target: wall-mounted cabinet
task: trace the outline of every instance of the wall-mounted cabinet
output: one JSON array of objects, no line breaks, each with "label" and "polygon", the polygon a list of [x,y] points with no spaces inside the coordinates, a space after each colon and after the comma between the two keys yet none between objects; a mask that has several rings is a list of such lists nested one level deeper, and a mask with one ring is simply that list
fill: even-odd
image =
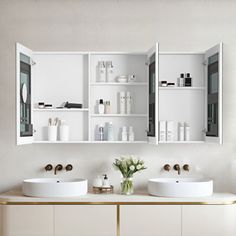
[{"label": "wall-mounted cabinet", "polygon": [[[17,118],[17,144],[36,143],[167,143],[190,143],[212,141],[222,143],[222,43],[204,53],[167,53],[159,52],[158,43],[146,53],[98,52],[41,52],[33,51],[17,43],[16,48]],[[60,141],[58,134],[55,140],[48,140],[48,125],[50,117],[53,123],[55,118],[65,121],[69,127],[69,140]],[[176,83],[180,73],[191,72],[192,82],[192,87],[160,87],[160,81],[164,80]],[[173,121],[173,138],[169,141],[160,140],[159,121]],[[187,122],[190,127],[190,137],[188,141],[179,141],[178,136],[178,122]],[[120,102],[121,93],[130,94],[131,108],[128,113],[128,107],[123,113]],[[124,126],[129,130],[130,125],[134,132],[134,140],[122,140],[122,130]],[[100,98],[110,103],[109,112],[100,115],[98,108]],[[82,108],[61,108],[67,102],[82,104]],[[106,131],[110,122],[112,123],[113,136],[110,140]],[[38,108],[39,101],[53,106],[50,108]],[[103,140],[101,140],[99,127],[103,126]],[[108,72],[108,65],[111,61],[112,65],[112,70]],[[110,75],[105,78],[102,73]]]}]

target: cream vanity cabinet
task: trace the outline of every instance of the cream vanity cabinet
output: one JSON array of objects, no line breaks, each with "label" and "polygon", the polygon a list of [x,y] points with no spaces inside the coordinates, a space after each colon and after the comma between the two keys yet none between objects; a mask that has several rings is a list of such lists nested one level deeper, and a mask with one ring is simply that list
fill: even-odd
[{"label": "cream vanity cabinet", "polygon": [[116,218],[116,205],[82,205],[60,206],[40,205],[36,206],[30,205],[10,205],[8,206],[2,206],[0,217],[2,213],[2,219],[0,222],[2,225],[0,232],[0,236],[81,236],[116,236],[117,229]]},{"label": "cream vanity cabinet", "polygon": [[[222,44],[216,46],[203,53],[193,53],[159,52],[159,45],[157,44],[147,52],[142,53],[116,52],[43,52],[33,51],[17,43],[16,48],[16,112],[17,144],[44,143],[149,143],[157,144],[162,143],[188,143],[211,142],[222,143]],[[49,118],[64,120],[69,126],[69,140],[65,141],[56,140],[49,141],[47,135],[48,124]],[[192,81],[192,87],[160,87],[159,82],[163,80],[176,83],[180,73],[187,73],[191,73]],[[112,61],[114,67],[112,77],[107,82],[99,82],[98,66],[101,61],[107,62]],[[173,139],[169,141],[159,141],[159,121],[173,121]],[[120,114],[119,99],[120,92],[131,92],[132,108],[130,114]],[[114,141],[98,141],[98,126],[106,126],[112,121],[114,136]],[[178,141],[178,122],[187,122],[190,127],[190,141]],[[121,132],[123,126],[128,127],[132,126],[134,131],[134,141],[121,141]],[[106,114],[98,114],[98,103],[100,99],[110,102],[110,112]],[[79,103],[84,106],[80,109],[66,109],[60,108],[65,101],[73,103]],[[135,75],[136,80],[132,82],[117,82],[117,77],[122,75]],[[38,108],[38,102],[54,105],[49,109]]]},{"label": "cream vanity cabinet", "polygon": [[55,236],[98,236],[116,236],[117,229],[116,220],[116,205],[75,205],[73,206],[55,206]]},{"label": "cream vanity cabinet", "polygon": [[130,205],[121,205],[120,208],[120,236],[144,236],[142,235],[149,236],[181,236],[181,206],[179,205],[172,206],[170,205]]},{"label": "cream vanity cabinet", "polygon": [[54,223],[53,206],[29,205],[8,205],[6,206],[2,206],[2,232],[1,236],[54,236]]},{"label": "cream vanity cabinet", "polygon": [[201,235],[214,236],[236,236],[236,205],[201,205],[199,206],[182,206],[182,236],[197,236]]},{"label": "cream vanity cabinet", "polygon": [[4,205],[0,206],[0,236],[81,236],[170,236],[197,236],[201,235],[214,236],[236,236],[236,204],[228,205],[168,205],[144,204],[113,205],[105,204],[95,205],[92,204],[86,205]]}]

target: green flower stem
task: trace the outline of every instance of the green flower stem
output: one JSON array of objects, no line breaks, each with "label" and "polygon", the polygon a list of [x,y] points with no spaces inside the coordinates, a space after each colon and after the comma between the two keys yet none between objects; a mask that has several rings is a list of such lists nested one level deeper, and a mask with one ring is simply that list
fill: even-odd
[{"label": "green flower stem", "polygon": [[124,178],[121,184],[121,192],[122,194],[126,194],[128,195],[133,193],[134,188],[133,184],[133,180],[129,178],[125,179],[127,178]]}]

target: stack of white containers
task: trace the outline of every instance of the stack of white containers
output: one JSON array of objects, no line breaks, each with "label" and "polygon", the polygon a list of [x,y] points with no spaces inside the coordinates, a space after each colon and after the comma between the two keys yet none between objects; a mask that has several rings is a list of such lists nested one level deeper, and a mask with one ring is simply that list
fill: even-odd
[{"label": "stack of white containers", "polygon": [[[159,140],[162,142],[169,142],[174,141],[174,136],[175,130],[174,121],[159,121]],[[190,128],[189,123],[185,122],[179,122],[178,127],[178,141],[190,141]]]}]

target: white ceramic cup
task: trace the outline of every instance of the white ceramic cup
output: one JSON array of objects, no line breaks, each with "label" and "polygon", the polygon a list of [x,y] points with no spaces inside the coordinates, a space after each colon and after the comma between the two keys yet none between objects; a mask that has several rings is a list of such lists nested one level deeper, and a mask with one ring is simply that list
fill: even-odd
[{"label": "white ceramic cup", "polygon": [[60,141],[68,141],[69,139],[69,126],[67,125],[63,125],[59,126],[59,132],[60,130],[59,137]]},{"label": "white ceramic cup", "polygon": [[53,125],[49,126],[48,127],[48,141],[57,141],[57,126]]}]

